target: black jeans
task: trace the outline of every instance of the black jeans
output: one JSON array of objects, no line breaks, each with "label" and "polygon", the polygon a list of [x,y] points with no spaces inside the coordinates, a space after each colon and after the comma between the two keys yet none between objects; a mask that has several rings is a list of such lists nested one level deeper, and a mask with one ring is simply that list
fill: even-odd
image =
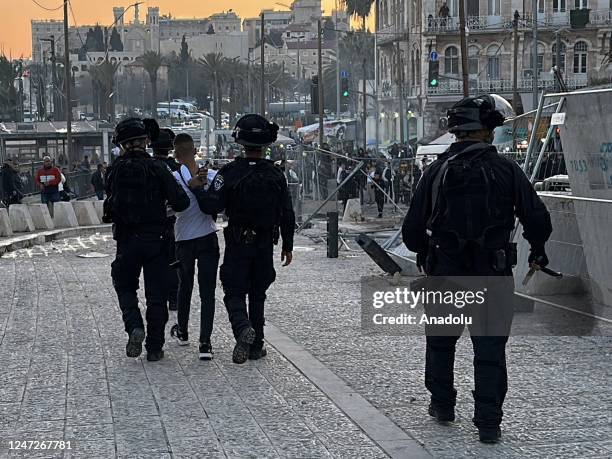
[{"label": "black jeans", "polygon": [[[273,245],[271,241],[261,244],[242,244],[229,242],[226,236],[226,245],[223,264],[220,270],[220,276],[224,291],[224,301],[232,327],[234,336],[238,338],[243,331],[250,326],[254,328],[256,335],[254,345],[259,346],[263,345],[265,320],[264,313],[264,305],[266,298],[266,291],[274,281],[276,277],[273,260]],[[248,294],[248,312],[246,300]]]},{"label": "black jeans", "polygon": [[200,342],[209,341],[212,333],[215,310],[215,294],[219,256],[219,249],[217,233],[213,233],[197,239],[176,242],[176,255],[180,261],[178,295],[178,311],[177,316],[179,329],[183,332],[187,332],[195,272],[195,265],[197,259],[199,292],[201,301]]},{"label": "black jeans", "polygon": [[168,253],[168,242],[160,236],[150,235],[130,235],[117,242],[117,248],[116,257],[111,266],[111,273],[114,287],[117,293],[120,307],[125,326],[125,330],[128,334],[136,328],[144,328],[143,319],[139,309],[137,293],[141,269],[144,273],[147,332],[145,346],[148,352],[162,349],[164,342],[165,326],[168,319],[166,282]]},{"label": "black jeans", "polygon": [[375,200],[377,205],[378,213],[381,214],[383,213],[384,205],[386,197],[385,196],[383,192],[377,188],[375,190]]}]

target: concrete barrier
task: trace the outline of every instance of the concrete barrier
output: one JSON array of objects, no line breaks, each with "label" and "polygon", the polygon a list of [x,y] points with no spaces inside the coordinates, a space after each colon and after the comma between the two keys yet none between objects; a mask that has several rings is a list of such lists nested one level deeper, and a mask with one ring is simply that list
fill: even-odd
[{"label": "concrete barrier", "polygon": [[94,200],[96,201],[90,201],[92,202],[97,215],[100,221],[102,221],[103,213],[103,205],[104,201],[98,200]]},{"label": "concrete barrier", "polygon": [[56,228],[53,221],[48,208],[46,204],[29,204],[29,209],[32,220],[36,229],[49,230]]},{"label": "concrete barrier", "polygon": [[13,232],[32,232],[36,229],[31,217],[29,210],[27,205],[23,204],[14,204],[9,207],[9,218],[10,222]]},{"label": "concrete barrier", "polygon": [[0,208],[0,236],[6,237],[14,235],[11,227],[9,215],[7,209],[3,208]]},{"label": "concrete barrier", "polygon": [[346,208],[343,217],[342,221],[345,223],[358,222],[362,222],[362,210],[359,198],[355,198],[347,200]]},{"label": "concrete barrier", "polygon": [[68,228],[80,226],[79,225],[73,206],[70,202],[55,202],[54,205],[54,209],[53,222],[56,228]]},{"label": "concrete barrier", "polygon": [[77,220],[79,225],[82,226],[100,225],[101,223],[100,219],[98,216],[94,207],[93,201],[73,201],[72,203]]}]

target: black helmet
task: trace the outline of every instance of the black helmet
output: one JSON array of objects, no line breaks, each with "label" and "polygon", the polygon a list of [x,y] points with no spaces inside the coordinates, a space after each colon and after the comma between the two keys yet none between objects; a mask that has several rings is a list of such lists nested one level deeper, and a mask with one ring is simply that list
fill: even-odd
[{"label": "black helmet", "polygon": [[464,131],[476,131],[485,129],[492,131],[497,127],[502,126],[506,118],[512,116],[512,109],[508,102],[504,99],[496,95],[483,95],[479,96],[472,96],[464,98],[447,111],[449,132],[454,133]]},{"label": "black helmet", "polygon": [[168,151],[174,149],[174,140],[176,136],[172,130],[168,128],[163,128],[159,130],[159,134],[157,138],[151,142],[150,147],[155,151],[160,150],[164,150]]},{"label": "black helmet", "polygon": [[250,147],[264,147],[276,141],[279,127],[276,123],[268,121],[266,118],[256,114],[248,114],[239,119],[235,126],[232,136],[238,144]]},{"label": "black helmet", "polygon": [[123,144],[128,141],[147,137],[153,141],[157,139],[159,135],[159,126],[154,119],[150,119],[128,118],[117,124],[113,138],[113,143],[118,146]]}]

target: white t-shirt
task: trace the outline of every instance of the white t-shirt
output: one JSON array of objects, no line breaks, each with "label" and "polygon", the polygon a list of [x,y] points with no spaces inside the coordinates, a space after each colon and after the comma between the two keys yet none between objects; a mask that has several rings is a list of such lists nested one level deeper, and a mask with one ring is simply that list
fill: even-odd
[{"label": "white t-shirt", "polygon": [[[191,240],[206,236],[219,230],[211,216],[203,213],[200,209],[195,196],[191,191],[187,185],[192,176],[187,166],[182,165],[180,171],[172,172],[175,178],[185,191],[189,197],[190,201],[189,207],[184,211],[176,213],[175,232],[175,240],[180,241]],[[216,171],[209,169],[208,174],[208,183],[211,183],[216,174]]]}]

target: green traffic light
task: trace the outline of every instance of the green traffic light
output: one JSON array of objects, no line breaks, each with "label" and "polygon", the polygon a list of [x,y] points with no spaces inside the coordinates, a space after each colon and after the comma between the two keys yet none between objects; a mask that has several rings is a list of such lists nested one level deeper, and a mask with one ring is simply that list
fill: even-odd
[{"label": "green traffic light", "polygon": [[438,84],[438,80],[436,79],[432,79],[430,83],[431,86],[437,86]]},{"label": "green traffic light", "polygon": [[346,90],[342,93],[343,97],[348,97],[349,95],[349,94],[348,90]]}]

